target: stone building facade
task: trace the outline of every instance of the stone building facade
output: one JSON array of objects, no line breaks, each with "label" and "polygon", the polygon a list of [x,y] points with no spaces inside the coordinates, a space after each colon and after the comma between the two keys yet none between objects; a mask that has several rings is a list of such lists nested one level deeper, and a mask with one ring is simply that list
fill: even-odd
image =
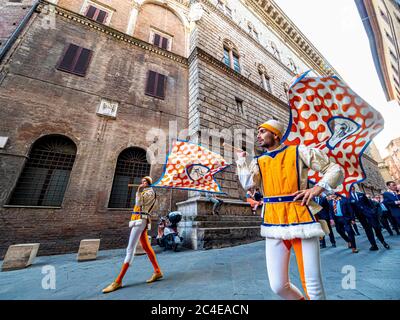
[{"label": "stone building facade", "polygon": [[[234,164],[230,145],[243,147],[253,155],[255,128],[263,119],[274,118],[288,124],[287,85],[294,75],[311,68],[319,75],[338,74],[311,43],[272,0],[202,0],[189,2],[184,0],[138,0],[134,1],[110,0],[55,0],[50,2],[39,1],[27,24],[0,62],[0,143],[0,232],[0,257],[10,244],[25,242],[41,242],[40,254],[75,251],[82,238],[102,238],[101,249],[125,247],[128,235],[127,225],[134,192],[139,178],[146,173],[158,178],[162,174],[163,161],[152,163],[148,152],[155,146],[170,147],[170,142],[177,136],[199,142],[222,154]],[[217,176],[225,194],[221,216],[210,216],[211,206],[200,193],[172,190],[159,190],[157,213],[163,215],[176,208],[185,214],[180,229],[187,246],[196,249],[221,247],[258,240],[260,217],[252,215],[236,176],[234,165]],[[368,171],[378,171],[375,163],[366,157]],[[154,237],[157,219],[155,218],[152,233]]]},{"label": "stone building facade", "polygon": [[373,196],[381,193],[386,190],[385,183],[385,179],[382,173],[383,169],[381,163],[376,160],[370,150],[366,150],[363,157],[363,162],[362,162],[364,170],[367,176],[365,180],[358,184],[360,191]]},{"label": "stone building facade", "polygon": [[400,5],[398,0],[355,0],[358,9],[370,42],[371,50],[375,65],[383,90],[388,101],[396,100],[400,105],[400,13]]},{"label": "stone building facade", "polygon": [[385,160],[386,165],[387,165],[392,178],[391,180],[395,181],[398,184],[400,184],[400,138],[395,138],[397,139],[392,140],[386,148],[389,154],[384,160]]}]

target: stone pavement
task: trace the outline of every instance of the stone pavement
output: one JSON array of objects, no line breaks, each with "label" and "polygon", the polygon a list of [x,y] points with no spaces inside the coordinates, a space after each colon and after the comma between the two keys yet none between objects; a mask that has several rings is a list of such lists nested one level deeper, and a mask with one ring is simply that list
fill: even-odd
[{"label": "stone pavement", "polygon": [[[234,299],[252,300],[269,299],[279,299],[269,288],[265,264],[264,241],[235,247],[205,251],[160,252],[157,257],[165,275],[164,279],[151,284],[144,283],[153,271],[147,256],[137,256],[132,267],[128,271],[124,280],[124,288],[106,295],[101,293],[102,288],[109,284],[118,274],[124,255],[124,249],[100,251],[97,260],[88,262],[76,262],[76,254],[37,257],[32,266],[23,270],[0,272],[0,299],[126,299],[158,299],[162,300],[197,299],[203,300]],[[338,248],[328,247],[322,250],[321,256],[325,288],[328,299],[340,300],[345,299],[353,300],[368,299],[400,299],[400,274],[399,270],[400,254],[400,236],[389,237],[385,230],[384,235],[392,248],[388,251],[378,244],[380,250],[376,252],[369,252],[369,244],[361,228],[362,235],[356,238],[360,250],[359,254],[352,254],[343,241],[338,238]],[[341,269],[346,265],[354,266],[356,273],[356,289],[342,289],[342,280],[345,276]],[[43,289],[42,284],[48,265],[54,266],[56,274],[55,289]],[[301,289],[294,255],[292,255],[290,274],[293,283]]]}]

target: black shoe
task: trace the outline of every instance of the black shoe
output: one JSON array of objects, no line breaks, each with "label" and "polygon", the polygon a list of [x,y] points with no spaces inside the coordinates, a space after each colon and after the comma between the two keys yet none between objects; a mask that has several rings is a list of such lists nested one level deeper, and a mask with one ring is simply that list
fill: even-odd
[{"label": "black shoe", "polygon": [[376,245],[372,245],[374,246],[371,246],[369,250],[372,251],[378,251],[379,249]]},{"label": "black shoe", "polygon": [[320,248],[326,248],[326,245],[320,245]]},{"label": "black shoe", "polygon": [[336,243],[334,243],[333,242],[332,247],[336,247]]},{"label": "black shoe", "polygon": [[383,246],[387,249],[390,249],[390,247],[386,242],[384,244],[383,242]]}]

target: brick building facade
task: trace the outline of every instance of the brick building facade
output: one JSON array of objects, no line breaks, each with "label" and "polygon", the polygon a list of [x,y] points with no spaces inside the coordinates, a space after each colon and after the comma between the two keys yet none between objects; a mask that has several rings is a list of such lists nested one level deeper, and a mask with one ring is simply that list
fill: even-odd
[{"label": "brick building facade", "polygon": [[34,2],[34,0],[16,0],[12,1],[6,0],[0,0],[0,10],[2,13],[0,16],[0,50],[5,46],[7,42],[17,30],[23,20],[31,9]]},{"label": "brick building facade", "polygon": [[[157,178],[162,174],[162,163],[150,164],[145,152],[156,144],[169,147],[168,142],[176,136],[175,132],[187,129],[191,140],[207,144],[230,160],[232,153],[222,143],[236,143],[250,151],[254,149],[254,130],[262,120],[273,117],[288,124],[287,85],[294,75],[311,68],[319,75],[331,75],[337,73],[273,1],[205,0],[189,2],[184,0],[171,1],[60,0],[51,2],[41,1],[11,48],[2,58],[0,66],[0,137],[7,142],[0,150],[0,257],[10,244],[25,242],[41,242],[40,254],[76,251],[80,239],[98,237],[102,239],[101,249],[124,247],[128,238],[127,222],[137,179],[146,172]],[[220,247],[259,239],[259,218],[251,215],[233,166],[217,177],[227,195],[220,217],[210,216],[210,206],[201,195],[192,192],[159,190],[157,214],[166,214],[169,210],[180,209],[185,216],[180,229],[188,246],[195,249]],[[162,130],[166,135],[148,135],[151,130]],[[380,173],[372,161],[366,168]]]},{"label": "brick building facade", "polygon": [[[1,206],[0,257],[10,244],[25,242],[41,242],[41,253],[58,253],[76,250],[82,238],[102,238],[102,248],[112,248],[124,246],[128,237],[126,229],[130,214],[130,208],[117,199],[115,206],[111,201],[112,188],[116,180],[116,168],[119,157],[125,151],[132,150],[129,161],[146,163],[146,151],[153,142],[146,140],[146,134],[151,127],[169,132],[169,121],[176,121],[178,130],[187,127],[187,99],[188,65],[186,57],[159,48],[136,37],[132,37],[68,10],[41,3],[11,51],[3,61],[1,72],[0,98],[1,102],[1,136],[8,137],[6,147],[0,150],[0,200]],[[57,180],[59,192],[64,191],[61,203],[49,194],[52,181],[37,186],[37,194],[23,195],[27,188],[21,181],[24,176],[23,170],[28,164],[28,158],[35,159],[32,155],[34,144],[44,137],[53,137],[57,139],[47,139],[45,148],[62,154],[58,145],[70,142],[75,159],[68,175],[66,167],[56,168],[57,174],[69,176],[68,181]],[[92,51],[85,77],[58,69],[69,44],[73,44]],[[148,75],[150,70],[166,76],[165,85],[165,98],[161,99],[145,94]],[[163,169],[160,164],[145,168],[137,165],[133,171],[158,177]],[[166,213],[170,208],[170,194],[160,190],[159,212]],[[51,163],[49,167],[57,166],[50,156],[41,150],[38,158]],[[128,188],[128,183],[138,184],[136,179],[119,186],[125,193],[134,194],[134,190]],[[173,191],[173,198],[184,199],[185,192]],[[36,165],[32,164],[36,180],[41,178]],[[112,109],[100,110],[101,105]],[[58,177],[54,174],[49,177],[54,180]]]}]

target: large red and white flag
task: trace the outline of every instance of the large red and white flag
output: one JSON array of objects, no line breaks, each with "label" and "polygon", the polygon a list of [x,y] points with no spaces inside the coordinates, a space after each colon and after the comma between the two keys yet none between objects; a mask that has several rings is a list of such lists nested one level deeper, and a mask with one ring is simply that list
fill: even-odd
[{"label": "large red and white flag", "polygon": [[160,187],[217,193],[222,193],[220,186],[215,180],[214,175],[228,167],[229,165],[222,156],[209,150],[203,146],[186,141],[181,141],[177,140],[174,144],[170,153],[167,158],[162,177],[151,186]]},{"label": "large red and white flag", "polygon": [[[362,155],[372,140],[384,127],[384,121],[380,113],[378,112],[360,97],[349,87],[337,77],[307,77],[308,71],[293,80],[289,90],[289,99],[291,115],[290,124],[285,136],[285,144],[290,145],[302,144],[325,151],[331,159],[343,167],[345,174],[344,183],[335,191],[348,197],[351,186],[366,179],[361,159]],[[323,177],[317,172],[310,170],[309,175],[309,180],[315,183]]]}]

